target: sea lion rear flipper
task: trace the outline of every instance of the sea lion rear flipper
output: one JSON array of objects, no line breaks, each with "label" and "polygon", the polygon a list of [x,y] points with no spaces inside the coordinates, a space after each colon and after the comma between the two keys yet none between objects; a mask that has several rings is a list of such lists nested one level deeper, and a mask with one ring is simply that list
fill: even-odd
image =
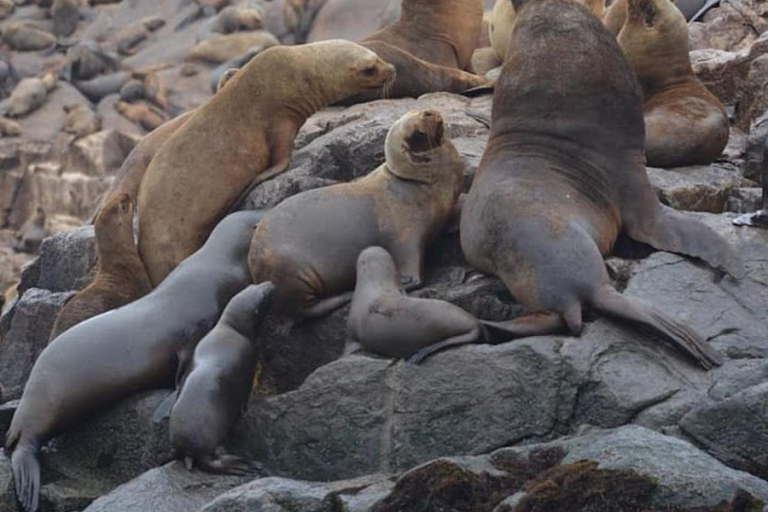
[{"label": "sea lion rear flipper", "polygon": [[38,509],[40,486],[40,465],[36,453],[35,447],[26,445],[24,446],[17,446],[11,457],[17,497],[24,510],[28,512],[34,512]]},{"label": "sea lion rear flipper", "polygon": [[467,333],[452,337],[437,343],[425,347],[409,357],[407,361],[412,364],[417,365],[421,363],[427,358],[441,351],[454,347],[476,343],[482,340],[482,332],[480,328],[476,328]]},{"label": "sea lion rear flipper", "polygon": [[497,322],[479,320],[485,331],[485,340],[487,343],[496,344],[504,343],[511,340],[525,337],[569,333],[568,327],[561,315],[553,314],[530,314],[507,321]]},{"label": "sea lion rear flipper", "polygon": [[589,301],[594,308],[607,315],[638,324],[647,328],[671,342],[695,358],[704,369],[708,370],[715,366],[723,365],[723,357],[691,328],[650,307],[637,302],[623,295],[607,284],[596,291]]},{"label": "sea lion rear flipper", "polygon": [[166,419],[170,417],[173,406],[178,398],[179,392],[178,388],[170,394],[159,404],[154,413],[152,419],[154,423],[160,423]]}]

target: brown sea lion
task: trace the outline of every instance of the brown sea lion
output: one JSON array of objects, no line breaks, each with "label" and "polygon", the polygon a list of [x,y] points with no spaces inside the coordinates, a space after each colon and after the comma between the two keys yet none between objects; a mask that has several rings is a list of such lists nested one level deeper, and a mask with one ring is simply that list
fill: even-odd
[{"label": "brown sea lion", "polygon": [[120,90],[120,94],[121,100],[130,103],[145,99],[151,102],[165,112],[168,108],[168,88],[164,82],[157,73],[151,72],[146,74],[138,73],[134,74],[139,78],[134,78],[125,83]]},{"label": "brown sea lion", "polygon": [[478,44],[482,27],[483,9],[481,0],[403,0],[401,18],[392,25],[363,39],[360,44],[376,53],[387,62],[395,66],[397,73],[394,85],[382,91],[370,91],[347,100],[345,104],[367,101],[383,98],[417,97],[425,93],[441,91],[459,93],[475,87],[489,85],[487,79],[466,71],[471,67],[471,58]]},{"label": "brown sea lion", "polygon": [[117,51],[123,55],[131,55],[137,52],[136,47],[142,42],[148,38],[151,33],[161,28],[165,25],[165,20],[157,16],[150,16],[137,21],[130,24],[119,31],[116,36],[117,42]]},{"label": "brown sea lion", "polygon": [[133,104],[122,101],[115,103],[114,108],[118,112],[124,117],[141,126],[147,131],[151,131],[156,129],[168,121],[167,115],[156,107],[143,102],[133,103]]},{"label": "brown sea lion", "polygon": [[[295,136],[308,117],[322,107],[366,90],[379,89],[394,78],[394,68],[363,47],[347,41],[337,40],[292,47],[273,47],[261,53],[240,70],[224,89],[196,111],[164,144],[151,162],[141,185],[138,204],[139,228],[139,251],[154,285],[158,284],[177,264],[201,245],[216,222],[256,184],[287,170]],[[194,214],[188,207],[195,203]]]},{"label": "brown sea lion", "polygon": [[386,248],[393,256],[407,286],[416,287],[422,283],[423,257],[426,246],[439,234],[453,211],[461,186],[464,166],[456,148],[445,136],[444,122],[437,111],[410,111],[390,128],[385,144],[386,162],[362,179],[300,193],[284,201],[270,211],[254,234],[249,260],[254,282],[271,281],[276,285],[274,311],[288,330],[297,317],[320,317],[347,303],[354,288],[357,256],[367,247],[377,245]]},{"label": "brown sea lion", "polygon": [[4,100],[0,106],[0,110],[5,115],[9,117],[22,117],[40,108],[46,101],[49,92],[55,88],[57,82],[57,78],[55,74],[49,73],[41,77],[27,78],[21,80],[13,90],[8,99]]},{"label": "brown sea lion", "polygon": [[17,122],[11,120],[4,117],[0,116],[0,137],[16,137],[21,135],[21,125]]},{"label": "brown sea lion", "polygon": [[134,207],[132,198],[125,194],[114,196],[101,208],[94,225],[98,258],[98,265],[93,282],[68,301],[60,311],[56,319],[49,339],[53,340],[74,326],[90,318],[125,305],[144,296],[152,290],[146,271],[138,255],[133,234],[133,219]]},{"label": "brown sea lion", "polygon": [[728,142],[730,125],[724,106],[698,79],[692,69],[689,53],[688,27],[683,15],[670,0],[628,0],[626,21],[618,37],[618,42],[636,73],[643,89],[647,164],[656,167],[676,167],[711,163],[721,155]]},{"label": "brown sea lion", "polygon": [[31,23],[25,22],[10,22],[2,28],[2,40],[12,49],[18,51],[38,51],[52,48],[56,43],[56,39],[54,35]]},{"label": "brown sea lion", "polygon": [[125,306],[82,322],[65,332],[46,347],[35,363],[6,437],[5,448],[11,459],[17,496],[26,511],[33,512],[38,508],[40,481],[39,449],[51,437],[88,417],[94,411],[140,391],[172,385],[177,365],[191,357],[197,343],[215,324],[228,302],[251,282],[246,261],[246,256],[254,227],[261,219],[261,211],[236,212],[221,221],[203,247],[175,270],[160,286],[144,297]]},{"label": "brown sea lion", "polygon": [[178,395],[170,414],[169,431],[171,444],[177,456],[184,458],[188,469],[192,469],[193,460],[201,469],[211,472],[239,475],[259,474],[261,468],[257,463],[235,456],[227,454],[223,445],[228,435],[243,412],[249,399],[259,358],[257,335],[259,326],[269,308],[274,286],[268,282],[257,285],[251,285],[237,295],[229,302],[216,326],[200,341],[188,366],[179,368]]},{"label": "brown sea lion", "polygon": [[640,85],[614,38],[588,9],[570,0],[514,0],[517,16],[507,56],[495,91],[490,139],[462,211],[460,230],[462,249],[469,263],[484,272],[499,276],[516,299],[531,311],[551,313],[538,321],[540,334],[558,331],[561,318],[574,336],[582,332],[582,305],[587,305],[604,314],[638,325],[683,348],[706,369],[722,363],[722,356],[689,327],[656,310],[616,291],[610,284],[603,257],[610,253],[620,232],[656,248],[695,256],[738,277],[744,274],[742,263],[727,243],[703,223],[660,204],[646,174],[644,164],[644,128]]},{"label": "brown sea lion", "polygon": [[235,32],[255,30],[263,28],[263,13],[256,9],[240,7],[230,6],[223,9],[214,17],[203,23],[198,32],[197,39],[198,43],[216,34],[230,34]]},{"label": "brown sea lion", "polygon": [[14,247],[14,251],[33,254],[37,253],[43,240],[47,236],[46,223],[46,212],[41,206],[37,206],[33,215],[29,217],[21,228],[17,231],[16,236],[18,242]]},{"label": "brown sea lion", "polygon": [[80,18],[80,0],[54,0],[51,7],[51,14],[53,22],[53,31],[56,36],[61,37],[65,37],[70,35],[77,29],[77,25]]},{"label": "brown sea lion", "polygon": [[73,135],[76,139],[96,132],[101,130],[101,117],[87,105],[80,103],[62,106],[66,116],[63,131]]},{"label": "brown sea lion", "polygon": [[231,60],[243,54],[253,47],[257,46],[264,49],[279,45],[280,43],[271,33],[265,30],[258,30],[260,31],[245,32],[223,35],[216,35],[208,39],[197,44],[191,51],[187,59],[191,61],[199,61],[218,64]]}]

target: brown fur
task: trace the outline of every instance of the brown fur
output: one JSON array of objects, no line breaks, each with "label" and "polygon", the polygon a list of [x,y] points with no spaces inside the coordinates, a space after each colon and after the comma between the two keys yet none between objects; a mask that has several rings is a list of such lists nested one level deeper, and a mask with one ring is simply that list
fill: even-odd
[{"label": "brown fur", "polygon": [[120,194],[113,197],[104,205],[95,221],[96,242],[98,254],[98,268],[93,282],[67,302],[58,314],[51,333],[51,341],[70,328],[90,318],[125,305],[149,293],[152,289],[145,269],[138,255],[133,235],[133,203],[131,197],[125,194]]},{"label": "brown fur", "polygon": [[82,137],[101,130],[101,117],[87,105],[79,103],[78,104],[66,105],[63,108],[66,114],[65,124],[62,130],[77,137]]},{"label": "brown fur", "polygon": [[200,247],[216,224],[249,188],[261,181],[286,170],[291,154],[295,136],[307,118],[320,108],[366,90],[378,89],[392,79],[394,69],[373,53],[354,43],[337,40],[294,47],[274,47],[258,55],[242,68],[220,93],[199,109],[166,142],[149,165],[139,193],[139,251],[155,286],[180,262]]},{"label": "brown fur", "polygon": [[152,131],[160,127],[168,120],[166,114],[154,106],[142,102],[133,104],[120,101],[116,103],[114,107],[116,111],[129,120],[141,126],[148,131]]}]

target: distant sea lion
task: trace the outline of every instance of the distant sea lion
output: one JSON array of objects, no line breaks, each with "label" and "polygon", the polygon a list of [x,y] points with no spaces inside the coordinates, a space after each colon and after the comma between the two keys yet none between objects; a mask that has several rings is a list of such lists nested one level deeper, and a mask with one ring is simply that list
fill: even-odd
[{"label": "distant sea lion", "polygon": [[0,136],[5,137],[15,137],[21,135],[21,125],[16,122],[1,116],[0,117]]},{"label": "distant sea lion", "polygon": [[118,52],[123,55],[132,55],[137,52],[136,48],[139,44],[148,38],[151,33],[157,30],[165,25],[165,20],[157,16],[151,16],[132,23],[119,31],[116,37],[118,42],[117,47]]},{"label": "distant sea lion", "polygon": [[124,84],[128,82],[131,78],[131,73],[121,71],[105,75],[98,76],[90,80],[84,81],[73,81],[72,85],[77,89],[91,101],[95,103],[99,102],[107,96],[118,93]]},{"label": "distant sea lion", "polygon": [[[165,111],[168,107],[168,89],[164,82],[160,78],[157,73],[151,72],[143,75],[142,78],[134,78],[127,82],[120,90],[120,96],[123,101],[131,103],[142,99],[146,99]],[[141,77],[141,73],[135,75]]]},{"label": "distant sea lion", "polygon": [[738,277],[744,274],[742,263],[727,243],[703,223],[660,204],[644,169],[644,128],[640,85],[615,40],[589,10],[571,0],[514,0],[517,16],[508,53],[494,95],[490,140],[463,208],[460,229],[462,249],[469,263],[482,271],[499,276],[516,299],[531,311],[551,313],[529,324],[543,334],[559,331],[563,320],[573,336],[582,333],[582,304],[609,316],[641,326],[684,349],[706,369],[722,363],[722,356],[690,328],[661,312],[619,293],[610,284],[602,257],[611,251],[620,232],[656,248],[698,257]]},{"label": "distant sea lion", "polygon": [[33,215],[28,218],[16,234],[18,242],[13,248],[18,252],[22,252],[36,255],[43,240],[47,236],[46,225],[46,214],[44,210],[41,206],[37,206]]},{"label": "distant sea lion", "polygon": [[276,285],[274,311],[287,330],[297,317],[317,317],[327,314],[350,300],[354,286],[356,262],[360,252],[372,245],[384,247],[392,254],[407,287],[419,287],[422,281],[424,252],[428,244],[439,234],[453,212],[461,187],[464,166],[458,151],[446,136],[443,120],[437,111],[410,111],[390,128],[385,144],[386,162],[362,179],[300,193],[287,199],[269,211],[255,233],[248,258],[254,282],[271,281]]},{"label": "distant sea lion", "polygon": [[79,292],[64,305],[56,319],[49,339],[53,340],[64,332],[88,319],[130,303],[144,296],[152,290],[146,271],[138,255],[133,234],[133,218],[134,208],[132,198],[124,193],[114,197],[101,208],[94,225],[98,258],[98,265],[94,279],[86,288]]},{"label": "distant sea lion", "polygon": [[176,367],[192,355],[195,345],[214,325],[230,299],[250,283],[246,257],[253,229],[261,217],[261,212],[235,212],[220,223],[200,250],[181,264],[166,281],[146,296],[128,305],[87,320],[65,332],[46,347],[35,363],[6,437],[5,448],[11,459],[17,495],[25,511],[34,512],[38,507],[41,469],[36,455],[46,440],[88,417],[92,412],[142,390],[172,385]]},{"label": "distant sea lion", "polygon": [[728,142],[730,125],[724,105],[699,81],[693,71],[689,55],[688,28],[683,15],[670,0],[629,0],[626,21],[618,37],[618,41],[643,87],[647,165],[666,168],[712,163],[721,155]]},{"label": "distant sea lion", "polygon": [[13,90],[9,98],[3,101],[0,105],[0,111],[5,115],[9,117],[22,117],[38,109],[45,103],[49,92],[55,88],[57,81],[56,75],[49,73],[42,77],[26,78],[22,79]]},{"label": "distant sea lion", "polygon": [[114,105],[115,110],[124,117],[141,126],[147,131],[151,131],[159,127],[169,120],[167,115],[156,107],[143,102],[133,103],[133,104],[121,101]]},{"label": "distant sea lion", "polygon": [[56,37],[41,28],[31,23],[23,22],[11,22],[2,28],[2,35],[3,41],[16,51],[38,51],[52,48],[56,43]]},{"label": "distant sea lion", "polygon": [[227,454],[223,445],[228,435],[246,407],[252,388],[259,355],[257,336],[258,328],[268,309],[274,288],[273,283],[266,282],[248,287],[233,298],[226,307],[218,323],[199,343],[188,367],[179,369],[178,398],[173,406],[169,423],[169,430],[171,445],[178,456],[186,459],[187,468],[191,469],[193,459],[201,469],[216,473],[247,475],[259,473],[260,465],[242,458]]},{"label": "distant sea lion", "polygon": [[56,36],[61,37],[65,37],[70,35],[75,32],[80,16],[80,0],[54,0],[51,7],[51,14],[53,21],[53,31]]},{"label": "distant sea lion", "polygon": [[214,93],[220,89],[220,84],[223,76],[232,70],[236,71],[252,60],[254,57],[266,49],[264,46],[254,46],[244,53],[218,66],[211,74],[211,89]]},{"label": "distant sea lion", "polygon": [[66,133],[72,134],[76,139],[97,132],[101,130],[101,117],[87,105],[80,103],[62,106],[66,116],[63,131]]},{"label": "distant sea lion", "polygon": [[4,20],[12,15],[15,9],[15,2],[12,0],[0,0],[0,20]]},{"label": "distant sea lion", "polygon": [[[286,170],[291,156],[295,136],[307,118],[319,109],[365,90],[379,89],[393,78],[394,69],[370,51],[354,43],[339,40],[292,47],[273,47],[260,54],[243,67],[224,89],[196,111],[164,144],[149,165],[139,193],[139,251],[155,286],[182,260],[199,247],[217,221],[257,184]],[[188,207],[195,203],[194,214]],[[286,86],[275,87],[276,82]]]},{"label": "distant sea lion", "polygon": [[188,57],[189,61],[200,61],[217,64],[226,62],[242,55],[253,47],[258,47],[265,49],[280,45],[279,41],[269,32],[265,30],[250,32],[245,32],[223,35],[216,35],[208,39],[197,44],[191,51]]},{"label": "distant sea lion", "polygon": [[229,34],[240,31],[246,31],[259,29],[263,28],[263,14],[257,9],[230,6],[223,9],[219,14],[202,24],[198,32],[197,41],[199,42],[208,38],[215,34]]},{"label": "distant sea lion", "polygon": [[118,64],[115,58],[103,50],[97,41],[82,41],[67,50],[67,62],[62,71],[62,78],[70,82],[88,80],[108,71],[114,71],[118,68]]},{"label": "distant sea lion", "polygon": [[[611,34],[617,36],[624,25],[626,20],[627,10],[627,0],[615,0],[607,10],[604,19],[604,23]],[[699,18],[710,8],[714,6],[716,2],[709,0],[675,0],[673,3],[689,22]]]}]

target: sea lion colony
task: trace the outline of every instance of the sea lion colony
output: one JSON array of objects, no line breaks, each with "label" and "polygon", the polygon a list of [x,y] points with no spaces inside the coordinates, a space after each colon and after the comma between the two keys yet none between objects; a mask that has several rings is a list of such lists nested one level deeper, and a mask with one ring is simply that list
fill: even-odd
[{"label": "sea lion colony", "polygon": [[[696,220],[660,204],[646,178],[645,161],[656,157],[671,165],[714,160],[723,150],[722,106],[692,75],[687,57],[687,30],[680,11],[668,0],[620,0],[606,12],[604,3],[569,0],[499,0],[490,17],[488,40],[502,65],[490,79],[473,74],[470,61],[481,40],[482,4],[481,0],[404,1],[400,20],[358,43],[339,40],[246,52],[237,72],[220,71],[217,94],[203,107],[162,124],[163,92],[142,71],[124,94],[151,96],[155,105],[119,103],[114,108],[148,128],[161,124],[132,150],[94,220],[100,261],[95,281],[62,310],[51,341],[34,366],[6,439],[20,504],[29,512],[38,509],[41,480],[38,451],[49,438],[104,405],[144,389],[171,385],[175,374],[177,391],[158,409],[157,419],[170,415],[170,436],[177,455],[211,471],[239,474],[259,472],[259,464],[224,452],[223,443],[250,393],[259,353],[258,326],[269,308],[288,332],[296,321],[310,321],[352,301],[348,324],[349,350],[362,349],[419,362],[437,351],[468,343],[502,342],[519,337],[553,333],[581,335],[583,306],[646,330],[652,338],[672,342],[705,370],[722,363],[722,356],[695,331],[671,315],[625,297],[610,286],[603,262],[621,232],[656,248],[695,257],[737,279],[743,274],[742,263],[723,239]],[[233,212],[255,185],[287,170],[298,130],[312,114],[328,105],[436,91],[481,93],[494,88],[490,141],[465,201],[459,199],[465,166],[448,135],[450,127],[437,110],[410,112],[393,124],[385,142],[385,163],[360,180],[298,194],[269,211]],[[497,275],[530,315],[499,323],[486,322],[451,304],[406,296],[423,282],[425,249],[452,220],[460,223],[462,249],[468,261],[481,272]],[[36,107],[55,83],[55,75],[47,75],[34,84],[23,81],[4,107],[11,116]],[[82,46],[68,63],[65,73],[91,81],[110,61],[95,47]],[[124,28],[119,50],[126,54],[163,24],[155,18]],[[18,27],[3,36],[22,47],[39,38],[33,27]],[[71,27],[71,2],[56,2],[63,14],[57,30],[65,34]],[[256,27],[258,15],[225,11],[243,24]],[[221,17],[202,33],[236,31]],[[620,8],[624,24],[612,35],[601,18],[615,22]],[[138,243],[132,238],[134,203],[138,222]]]}]

